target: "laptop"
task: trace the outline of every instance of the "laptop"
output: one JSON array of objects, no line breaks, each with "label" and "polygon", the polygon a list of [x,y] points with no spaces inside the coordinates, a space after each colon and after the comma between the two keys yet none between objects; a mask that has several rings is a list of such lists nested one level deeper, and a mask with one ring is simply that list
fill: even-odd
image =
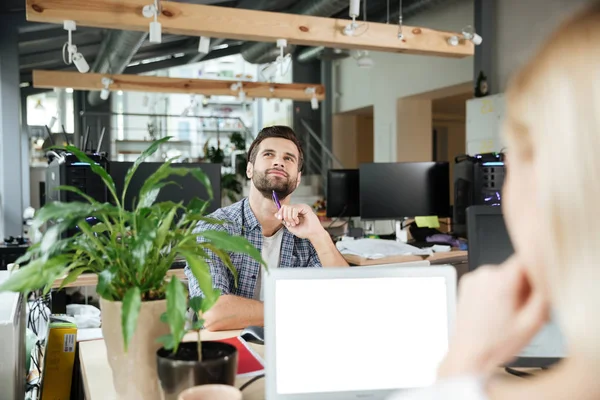
[{"label": "laptop", "polygon": [[406,266],[402,264],[391,264],[383,266],[344,268],[291,268],[270,270],[266,275],[265,298],[265,320],[266,400],[291,400],[384,399],[397,390],[425,387],[435,383],[437,369],[447,351],[449,339],[454,324],[456,301],[456,272],[453,266]]}]

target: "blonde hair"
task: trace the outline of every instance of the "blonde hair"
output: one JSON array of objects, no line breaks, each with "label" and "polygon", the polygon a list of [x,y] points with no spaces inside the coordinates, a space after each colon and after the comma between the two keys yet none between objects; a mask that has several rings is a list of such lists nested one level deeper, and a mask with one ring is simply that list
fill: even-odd
[{"label": "blonde hair", "polygon": [[547,245],[545,254],[540,255],[546,269],[554,308],[558,314],[559,322],[569,344],[569,352],[574,352],[600,360],[600,114],[600,1],[593,4],[566,22],[547,40],[538,53],[512,80],[506,93],[507,115],[504,132],[509,151],[522,160],[530,161],[537,181],[537,203],[544,219],[540,222],[540,232]]}]

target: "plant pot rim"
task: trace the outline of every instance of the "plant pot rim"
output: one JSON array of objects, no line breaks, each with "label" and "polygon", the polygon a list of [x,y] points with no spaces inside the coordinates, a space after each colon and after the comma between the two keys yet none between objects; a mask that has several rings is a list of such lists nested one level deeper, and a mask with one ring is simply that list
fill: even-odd
[{"label": "plant pot rim", "polygon": [[[162,352],[167,352],[171,355],[171,351],[167,350],[163,347],[156,351],[156,355],[158,359],[174,364],[174,365],[191,366],[199,364],[208,365],[222,363],[223,361],[228,362],[233,357],[237,354],[237,348],[231,344],[217,341],[200,341],[204,344],[209,343],[214,343],[219,345],[219,346],[228,348],[232,350],[230,354],[216,358],[208,359],[202,359],[202,361],[194,360],[183,360],[175,358],[169,358],[160,354]],[[180,343],[180,346],[186,344],[194,344],[194,346],[197,346],[197,341],[187,341]]]}]

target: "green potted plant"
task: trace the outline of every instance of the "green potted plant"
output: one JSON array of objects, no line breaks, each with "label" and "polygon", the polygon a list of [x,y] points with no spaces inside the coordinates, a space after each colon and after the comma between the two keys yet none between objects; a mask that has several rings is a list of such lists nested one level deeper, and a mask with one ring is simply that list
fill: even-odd
[{"label": "green potted plant", "polygon": [[[32,224],[35,229],[47,226],[39,243],[33,244],[17,264],[27,262],[25,266],[12,273],[11,277],[0,286],[0,291],[12,291],[27,292],[44,288],[47,293],[57,278],[63,278],[62,285],[74,282],[83,273],[92,273],[98,276],[97,290],[102,310],[102,328],[116,392],[120,399],[160,399],[160,392],[156,370],[156,352],[167,339],[172,349],[177,349],[183,337],[181,316],[187,309],[185,285],[173,276],[169,281],[167,273],[177,256],[185,258],[205,295],[200,308],[205,311],[213,305],[220,293],[212,288],[212,280],[207,262],[209,249],[219,256],[237,278],[237,273],[229,258],[228,252],[245,253],[260,261],[260,253],[245,238],[231,236],[222,231],[194,232],[198,222],[203,221],[222,224],[203,215],[209,202],[196,199],[188,204],[171,202],[155,203],[158,193],[170,184],[169,177],[190,174],[203,183],[212,199],[210,182],[201,170],[196,168],[173,168],[169,159],[143,183],[132,211],[128,211],[123,205],[128,185],[140,164],[157,151],[160,145],[171,138],[167,137],[154,142],[140,155],[127,174],[122,195],[118,196],[112,177],[84,153],[71,145],[64,148],[101,177],[111,196],[111,202],[99,203],[75,187],[64,186],[57,189],[74,192],[88,202],[48,203],[36,213]],[[64,232],[77,227],[77,233],[66,238]],[[204,243],[197,243],[197,237],[203,237]]]},{"label": "green potted plant", "polygon": [[[176,322],[171,333],[158,339],[165,345],[157,351],[156,356],[157,370],[163,396],[162,400],[177,400],[179,395],[183,390],[196,386],[210,384],[219,384],[234,385],[237,372],[237,351],[234,346],[216,341],[201,342],[201,332],[203,321],[201,317],[197,320],[190,318],[190,313],[186,315],[182,307],[175,307],[176,311],[171,316]],[[217,293],[213,291],[214,295],[207,296],[203,299],[197,297],[189,299],[189,306],[195,316],[200,316],[212,306],[218,297]],[[185,303],[187,296],[181,285],[170,283],[168,290],[172,291],[167,303],[169,308],[169,302]],[[181,338],[188,332],[197,332],[197,342],[181,342]],[[169,314],[164,314],[162,318],[167,318]]]}]

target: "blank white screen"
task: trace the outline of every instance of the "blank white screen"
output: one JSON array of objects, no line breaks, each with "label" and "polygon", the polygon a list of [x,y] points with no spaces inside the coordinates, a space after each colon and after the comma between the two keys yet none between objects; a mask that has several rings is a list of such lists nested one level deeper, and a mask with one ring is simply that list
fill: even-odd
[{"label": "blank white screen", "polygon": [[276,282],[276,384],[278,394],[320,393],[344,391],[358,391],[422,387],[434,384],[437,368],[448,348],[448,317],[446,283],[443,277],[388,277],[382,278],[311,280],[280,280]]}]

